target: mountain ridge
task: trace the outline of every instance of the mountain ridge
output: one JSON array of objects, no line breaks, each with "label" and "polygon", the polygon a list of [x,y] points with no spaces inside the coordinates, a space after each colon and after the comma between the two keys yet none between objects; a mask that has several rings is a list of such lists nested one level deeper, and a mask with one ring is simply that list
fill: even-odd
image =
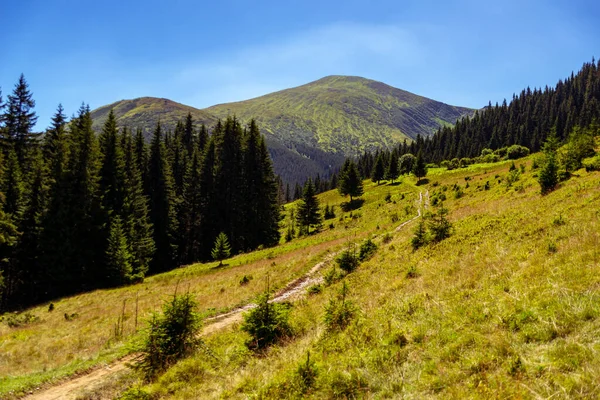
[{"label": "mountain ridge", "polygon": [[465,115],[471,115],[475,110],[464,107],[453,106],[393,87],[382,82],[357,76],[330,75],[315,81],[245,100],[219,104],[200,109],[168,99],[145,96],[130,100],[121,100],[95,109],[92,113],[95,129],[100,130],[109,110],[113,109],[121,126],[142,129],[149,138],[158,120],[167,129],[173,129],[177,121],[191,113],[196,125],[204,124],[210,128],[220,119],[233,115],[244,122],[255,119],[264,135],[273,160],[276,173],[289,183],[301,182],[309,176],[321,175],[327,178],[349,156],[357,156],[363,152],[380,148],[390,149],[404,140],[412,141],[419,135],[426,137],[431,135],[440,127],[453,124]]}]

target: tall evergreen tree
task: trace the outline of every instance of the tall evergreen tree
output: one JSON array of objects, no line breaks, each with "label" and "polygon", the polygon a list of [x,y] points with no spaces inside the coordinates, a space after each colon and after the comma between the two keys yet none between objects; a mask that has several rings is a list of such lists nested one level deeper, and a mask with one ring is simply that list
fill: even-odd
[{"label": "tall evergreen tree", "polygon": [[215,140],[221,134],[218,125],[208,143],[202,160],[200,174],[200,198],[201,204],[200,217],[201,221],[199,242],[201,246],[200,255],[200,259],[209,259],[211,255],[212,245],[219,232],[219,226],[218,219],[214,217],[219,211],[218,199],[215,193],[216,188],[215,181],[216,147]]},{"label": "tall evergreen tree", "polygon": [[124,201],[122,215],[123,225],[132,256],[131,261],[133,275],[137,278],[143,278],[147,272],[155,250],[152,225],[150,219],[148,205],[148,199],[144,193],[143,185],[135,148],[128,130],[124,129],[122,136],[122,146],[124,154],[125,163],[124,192]]},{"label": "tall evergreen tree", "polygon": [[113,220],[113,215],[122,215],[124,198],[125,182],[125,165],[123,151],[118,140],[118,131],[115,117],[112,109],[111,109],[99,137],[101,160],[99,187],[100,192],[102,195],[102,203],[107,216],[106,225],[107,230],[110,230],[109,220]]},{"label": "tall evergreen tree", "polygon": [[194,129],[193,120],[191,113],[188,113],[186,118],[184,130],[183,135],[183,145],[186,150],[187,154],[191,157],[193,151],[195,139],[195,133]]},{"label": "tall evergreen tree", "polygon": [[310,227],[318,227],[321,225],[322,219],[320,212],[319,202],[316,196],[315,189],[310,177],[304,187],[303,196],[298,206],[298,210],[296,216],[298,224],[303,232],[303,233],[310,234]]},{"label": "tall evergreen tree", "polygon": [[202,206],[202,193],[200,189],[201,179],[201,170],[200,157],[197,150],[194,149],[190,166],[187,170],[184,181],[184,188],[179,215],[179,247],[180,263],[185,264],[200,260],[202,255],[201,240]]},{"label": "tall evergreen tree", "polygon": [[392,180],[392,184],[396,178],[397,180],[399,173],[399,166],[398,157],[396,153],[397,152],[392,152],[390,156],[388,165],[386,171],[385,178],[388,180]]},{"label": "tall evergreen tree", "polygon": [[25,162],[28,150],[35,142],[35,135],[32,130],[37,120],[36,114],[33,110],[35,106],[35,102],[23,74],[21,74],[19,81],[15,86],[12,94],[8,96],[5,112],[2,117],[4,124],[4,128],[1,133],[3,142],[13,145],[20,165],[23,168],[27,167]]},{"label": "tall evergreen tree", "polygon": [[412,171],[414,175],[415,175],[417,179],[417,184],[421,179],[425,177],[427,173],[427,169],[423,155],[421,151],[419,151],[416,158]]},{"label": "tall evergreen tree", "polygon": [[22,210],[23,192],[24,190],[20,164],[19,163],[16,152],[12,147],[10,147],[7,155],[6,168],[2,182],[1,189],[5,196],[4,203],[4,210],[7,214],[11,215],[14,220],[18,220]]},{"label": "tall evergreen tree", "polygon": [[208,132],[205,125],[203,124],[202,124],[198,133],[197,145],[198,151],[199,149],[199,154],[203,154],[209,139]]},{"label": "tall evergreen tree", "polygon": [[383,178],[384,180],[385,174],[385,167],[383,157],[381,153],[380,153],[377,158],[373,169],[372,176],[371,178],[373,182],[377,182],[378,185]]},{"label": "tall evergreen tree", "polygon": [[154,229],[154,240],[156,248],[155,255],[151,264],[151,271],[156,273],[170,269],[174,267],[177,259],[176,233],[177,226],[176,213],[176,201],[173,186],[171,172],[166,153],[166,147],[162,137],[162,129],[159,121],[155,129],[151,145],[148,173],[148,181],[151,219]]},{"label": "tall evergreen tree", "polygon": [[353,201],[353,197],[358,197],[362,196],[364,190],[362,181],[360,177],[355,163],[348,159],[344,165],[339,178],[339,185],[338,189],[339,193],[343,196],[350,195],[350,203],[354,202]]},{"label": "tall evergreen tree", "polygon": [[108,242],[106,253],[106,268],[109,281],[114,284],[126,284],[131,282],[133,278],[133,271],[131,263],[132,256],[129,251],[129,247],[125,233],[122,224],[121,219],[119,215],[115,215],[112,220],[109,231]]}]

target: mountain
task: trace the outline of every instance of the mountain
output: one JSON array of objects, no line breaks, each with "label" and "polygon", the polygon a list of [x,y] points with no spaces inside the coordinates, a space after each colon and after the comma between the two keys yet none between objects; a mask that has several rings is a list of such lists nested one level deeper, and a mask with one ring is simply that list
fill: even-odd
[{"label": "mountain", "polygon": [[133,100],[124,100],[96,109],[92,113],[95,129],[99,130],[110,109],[114,109],[120,125],[142,128],[146,135],[150,134],[159,119],[167,129],[172,129],[177,121],[190,112],[198,124],[203,123],[210,127],[219,119],[233,114],[245,122],[252,118],[256,119],[265,138],[274,162],[275,171],[287,182],[301,182],[309,176],[319,174],[327,176],[341,165],[345,157],[358,155],[366,150],[373,150],[377,148],[391,148],[404,139],[411,140],[419,136],[430,136],[440,127],[453,124],[461,117],[472,114],[474,110],[468,108],[452,106],[404,91],[379,82],[359,77],[343,76],[330,76],[301,86],[280,91],[249,100],[217,105],[201,110],[165,99],[146,97]]}]

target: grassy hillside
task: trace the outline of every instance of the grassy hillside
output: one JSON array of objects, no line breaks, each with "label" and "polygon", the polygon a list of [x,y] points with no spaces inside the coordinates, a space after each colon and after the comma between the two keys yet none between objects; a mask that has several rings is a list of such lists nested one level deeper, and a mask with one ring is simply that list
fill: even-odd
[{"label": "grassy hillside", "polygon": [[217,119],[233,115],[246,122],[253,118],[257,120],[269,148],[276,172],[288,183],[303,182],[309,176],[321,175],[327,176],[343,163],[346,156],[357,155],[368,149],[390,148],[403,139],[413,140],[417,135],[428,136],[441,126],[455,123],[458,118],[474,112],[470,109],[451,106],[392,87],[379,82],[357,77],[332,76],[298,87],[289,89],[246,101],[218,105],[201,110],[165,99],[146,97],[133,100],[123,100],[91,111],[95,129],[100,130],[111,108],[114,109],[119,125],[143,129],[146,136],[150,136],[158,120],[168,129],[173,129],[177,121],[183,119],[190,111],[197,124],[203,123],[212,128]]},{"label": "grassy hillside", "polygon": [[243,119],[255,117],[264,132],[275,136],[290,146],[298,143],[336,153],[342,153],[346,155],[357,155],[368,149],[390,148],[404,139],[412,140],[418,135],[429,136],[446,123],[454,124],[459,117],[472,113],[471,109],[451,106],[392,87],[380,82],[358,77],[344,76],[329,76],[305,85],[281,91],[250,100],[213,106],[205,110],[220,117],[234,114]]},{"label": "grassy hillside", "polygon": [[[216,269],[214,264],[197,264],[150,278],[142,284],[62,299],[50,313],[47,304],[28,311],[41,320],[18,327],[8,327],[8,315],[0,327],[0,397],[73,372],[127,353],[126,343],[135,339],[135,304],[138,297],[138,330],[149,313],[179,287],[192,290],[207,317],[252,301],[264,289],[267,273],[275,291],[349,244],[374,236],[379,247],[374,256],[345,278],[293,303],[291,321],[295,335],[257,356],[245,348],[247,337],[236,324],[215,331],[204,339],[216,359],[202,351],[178,364],[151,385],[136,383],[136,374],[128,373],[104,383],[91,398],[114,395],[132,384],[156,398],[363,398],[594,398],[599,396],[597,383],[600,378],[600,274],[599,172],[578,171],[555,191],[542,197],[531,166],[533,156],[516,162],[525,168],[516,181],[507,181],[509,162],[473,165],[457,171],[431,170],[426,185],[416,186],[413,177],[404,177],[399,185],[367,183],[362,208],[344,213],[338,206],[345,200],[335,192],[320,194],[321,204],[336,205],[336,218],[326,221],[320,233],[282,244],[277,247],[234,257],[225,268]],[[410,242],[416,221],[397,231],[396,227],[415,216],[419,192],[433,205],[442,196],[453,226],[451,237],[413,252]],[[346,283],[357,312],[347,329],[328,332],[324,320],[324,309]],[[309,352],[314,379],[308,384],[299,377]],[[113,328],[125,302],[124,336],[116,339]],[[244,275],[253,277],[247,285],[239,284]],[[326,276],[334,265],[330,262],[322,273]],[[79,315],[67,322],[63,313]]]},{"label": "grassy hillside", "polygon": [[99,108],[92,111],[93,127],[96,131],[100,131],[111,109],[113,110],[118,119],[119,126],[125,126],[134,130],[138,128],[143,129],[144,134],[148,139],[154,130],[158,121],[167,129],[174,129],[177,122],[185,119],[190,112],[198,126],[203,123],[209,127],[213,125],[217,119],[212,115],[204,111],[166,99],[150,97],[143,97],[132,100],[122,100]]}]

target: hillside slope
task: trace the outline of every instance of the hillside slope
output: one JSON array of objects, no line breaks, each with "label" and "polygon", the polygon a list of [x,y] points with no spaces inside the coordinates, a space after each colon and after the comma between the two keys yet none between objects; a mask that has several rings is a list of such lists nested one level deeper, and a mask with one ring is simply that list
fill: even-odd
[{"label": "hillside slope", "polygon": [[[425,184],[417,186],[413,177],[404,177],[394,185],[365,182],[364,204],[357,210],[343,212],[340,207],[345,200],[332,190],[319,196],[322,205],[335,205],[336,217],[325,221],[326,228],[317,234],[294,239],[276,247],[234,257],[224,268],[214,268],[216,263],[194,265],[151,277],[141,284],[84,294],[56,301],[52,313],[45,304],[29,310],[32,322],[15,327],[0,323],[0,397],[12,398],[38,385],[124,355],[124,343],[134,341],[145,317],[176,290],[184,286],[194,293],[205,316],[213,316],[253,302],[264,289],[268,275],[271,289],[278,291],[353,242],[358,244],[370,236],[380,246],[372,258],[339,281],[321,284],[319,291],[292,303],[291,314],[294,336],[257,356],[244,346],[249,337],[234,324],[204,338],[214,358],[201,351],[176,365],[151,385],[145,385],[132,371],[102,382],[79,398],[115,398],[129,386],[139,386],[147,398],[414,398],[597,398],[600,375],[600,278],[597,272],[600,265],[600,220],[597,213],[599,172],[577,171],[549,195],[541,196],[532,157],[516,161],[518,173],[509,171],[511,163],[479,164],[452,171],[432,169]],[[435,202],[444,197],[453,226],[449,238],[413,251],[410,244],[417,221],[398,229],[416,216],[420,197],[435,211]],[[357,312],[346,329],[328,331],[324,316],[327,306],[336,299],[344,282],[350,290],[345,299],[355,305]],[[301,379],[308,352],[311,362],[311,381]],[[123,336],[114,337],[114,325],[122,314],[124,322]],[[331,275],[332,263],[322,269],[322,276]],[[72,321],[62,316],[79,313]]]},{"label": "hillside slope", "polygon": [[410,93],[373,80],[350,76],[329,76],[305,85],[273,93],[250,100],[213,106],[205,110],[221,118],[230,115],[236,115],[242,119],[256,118],[263,131],[278,138],[289,146],[300,143],[334,153],[342,153],[347,156],[356,155],[366,150],[380,148],[390,148],[405,139],[415,139],[417,135],[428,136],[432,134],[441,126],[455,123],[457,119],[474,111],[467,108],[452,106]]},{"label": "hillside slope", "polygon": [[471,109],[451,106],[374,81],[358,77],[330,76],[308,84],[244,101],[218,105],[201,110],[165,99],[147,97],[131,100],[124,100],[93,110],[94,129],[99,130],[112,107],[120,125],[132,128],[142,128],[146,136],[150,136],[159,119],[166,129],[173,129],[176,123],[190,113],[198,125],[202,123],[211,128],[218,118],[234,115],[245,123],[254,117],[264,135],[274,163],[275,172],[288,182],[303,182],[306,177],[320,174],[326,177],[341,165],[346,156],[358,155],[364,151],[379,148],[390,148],[405,139],[414,139],[417,135],[428,136],[441,126],[455,123],[458,118],[473,112]]}]

